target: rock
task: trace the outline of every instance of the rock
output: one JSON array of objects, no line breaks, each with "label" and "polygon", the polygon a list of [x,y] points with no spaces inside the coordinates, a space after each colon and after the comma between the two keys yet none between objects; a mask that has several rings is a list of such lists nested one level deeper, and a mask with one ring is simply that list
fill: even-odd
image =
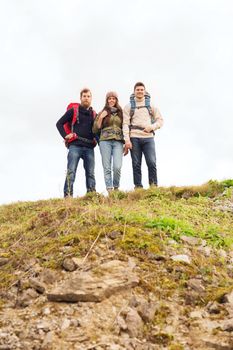
[{"label": "rock", "polygon": [[26,307],[33,303],[34,299],[35,299],[39,296],[37,292],[33,289],[29,288],[29,289],[23,291],[21,296],[17,299],[16,305],[22,307]]},{"label": "rock", "polygon": [[42,330],[46,332],[47,332],[49,331],[51,326],[49,322],[45,321],[42,321],[38,323],[36,327],[38,330]]},{"label": "rock", "polygon": [[225,331],[229,332],[233,332],[233,318],[226,320],[222,322],[221,327],[222,330]]},{"label": "rock", "polygon": [[75,262],[74,262],[72,258],[65,258],[63,262],[62,263],[62,267],[67,271],[71,272],[76,270],[77,268],[77,266]]},{"label": "rock", "polygon": [[40,274],[40,280],[47,285],[49,284],[53,284],[53,283],[57,282],[58,278],[59,280],[59,275],[56,271],[48,269],[44,269]]},{"label": "rock", "polygon": [[207,305],[207,309],[210,314],[219,314],[221,310],[220,309],[219,304],[216,302],[209,302]]},{"label": "rock", "polygon": [[125,331],[126,329],[127,331],[127,325],[123,317],[119,315],[120,316],[118,316],[116,321],[120,329]]},{"label": "rock", "polygon": [[4,257],[0,257],[0,267],[5,265],[11,260],[9,259]]},{"label": "rock", "polygon": [[223,303],[229,303],[233,305],[233,289],[231,292],[222,296],[221,301]]},{"label": "rock", "polygon": [[70,327],[71,323],[71,321],[70,320],[66,318],[67,319],[64,319],[61,326],[61,330],[63,331],[68,328]]},{"label": "rock", "polygon": [[143,322],[137,311],[135,309],[129,308],[125,320],[126,325],[127,323],[127,329],[130,336],[131,337],[137,337],[135,338],[142,336],[143,330]]},{"label": "rock", "polygon": [[201,246],[199,247],[198,248],[198,252],[199,252],[205,256],[206,257],[210,257],[211,253],[212,253],[212,249],[208,246]]},{"label": "rock", "polygon": [[188,292],[184,294],[184,300],[186,305],[191,305],[193,306],[199,303],[197,302],[200,302],[200,297],[199,293],[193,290],[194,291],[188,291]]},{"label": "rock", "polygon": [[200,239],[195,237],[190,236],[186,236],[182,235],[180,238],[182,242],[184,242],[192,246],[196,246],[196,245],[200,244]]},{"label": "rock", "polygon": [[46,307],[42,309],[42,314],[45,315],[50,315],[51,313],[51,311],[49,307]]},{"label": "rock", "polygon": [[190,312],[190,318],[195,319],[201,319],[203,315],[203,314],[201,310],[197,310]]},{"label": "rock", "polygon": [[145,323],[147,323],[153,321],[154,319],[155,314],[158,309],[158,305],[156,303],[152,302],[149,302],[145,301],[143,302],[142,302],[138,305],[137,310],[140,316]]},{"label": "rock", "polygon": [[191,260],[189,256],[187,255],[182,254],[180,255],[173,255],[171,258],[173,261],[187,263],[187,264],[191,264]]},{"label": "rock", "polygon": [[50,345],[54,344],[53,343],[53,340],[54,336],[53,332],[50,331],[46,334],[45,334],[43,342],[41,346],[41,348],[42,350],[46,350],[49,349]]},{"label": "rock", "polygon": [[115,240],[116,239],[122,235],[121,232],[117,231],[113,231],[109,233],[108,236],[111,240]]},{"label": "rock", "polygon": [[48,300],[53,301],[61,301],[76,302],[80,301],[87,302],[99,302],[120,291],[134,287],[139,284],[139,279],[132,271],[132,270],[126,262],[115,260],[108,262],[101,265],[93,271],[78,271],[68,280],[62,282],[47,294]]},{"label": "rock", "polygon": [[197,292],[201,293],[205,292],[205,289],[203,285],[202,285],[200,280],[198,279],[190,279],[187,283],[188,287],[189,287],[196,291]]},{"label": "rock", "polygon": [[227,254],[225,250],[221,249],[219,249],[218,252],[219,257],[225,259],[227,258]]},{"label": "rock", "polygon": [[78,257],[80,258],[74,257],[72,259],[75,264],[76,264],[77,268],[81,268],[83,265],[83,258]]},{"label": "rock", "polygon": [[34,278],[30,278],[29,280],[29,284],[31,288],[35,289],[37,292],[42,294],[44,293],[46,288],[45,284],[41,282]]}]

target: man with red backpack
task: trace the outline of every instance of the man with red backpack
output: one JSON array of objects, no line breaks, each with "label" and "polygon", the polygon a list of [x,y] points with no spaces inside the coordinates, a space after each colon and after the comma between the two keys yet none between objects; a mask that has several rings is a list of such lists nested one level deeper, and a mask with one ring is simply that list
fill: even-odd
[{"label": "man with red backpack", "polygon": [[59,132],[64,139],[68,148],[67,167],[67,173],[64,186],[64,197],[73,196],[73,185],[75,180],[77,168],[80,159],[83,159],[83,164],[85,171],[87,192],[94,192],[96,185],[94,171],[95,164],[94,153],[94,149],[96,142],[94,135],[92,132],[93,122],[96,115],[95,111],[92,109],[91,105],[92,95],[89,89],[85,88],[80,93],[80,103],[73,103],[68,106],[65,114],[57,121],[56,126]]},{"label": "man with red backpack", "polygon": [[154,134],[156,130],[162,127],[163,123],[163,119],[158,109],[151,105],[149,93],[145,89],[145,85],[141,82],[137,82],[134,87],[134,92],[130,97],[130,103],[126,105],[123,111],[123,129],[125,144],[125,154],[130,149],[133,171],[133,176],[135,188],[143,187],[142,182],[142,175],[141,171],[142,155],[144,155],[148,169],[149,185],[157,186],[157,179],[156,156],[154,138]]}]

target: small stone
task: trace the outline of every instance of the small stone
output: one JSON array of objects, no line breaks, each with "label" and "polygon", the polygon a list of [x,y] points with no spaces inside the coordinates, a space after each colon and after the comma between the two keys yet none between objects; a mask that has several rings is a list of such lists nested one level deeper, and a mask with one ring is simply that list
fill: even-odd
[{"label": "small stone", "polygon": [[41,349],[45,349],[47,350],[49,346],[50,345],[52,344],[54,339],[53,340],[54,336],[53,332],[49,331],[46,335],[45,333],[44,339],[42,344]]},{"label": "small stone", "polygon": [[200,243],[200,239],[195,237],[189,236],[184,236],[184,235],[180,237],[181,241],[186,243],[192,246],[195,246],[199,244]]},{"label": "small stone", "polygon": [[67,271],[71,272],[76,270],[77,269],[77,265],[75,263],[72,258],[65,258],[62,264],[62,267]]},{"label": "small stone", "polygon": [[73,257],[72,260],[75,264],[77,268],[81,268],[83,264],[83,258],[81,258]]},{"label": "small stone", "polygon": [[46,307],[42,309],[42,311],[43,315],[47,315],[51,314],[50,308],[48,307]]},{"label": "small stone", "polygon": [[221,328],[223,331],[232,332],[233,330],[233,318],[231,319],[229,319],[223,322],[221,326]]},{"label": "small stone", "polygon": [[113,231],[109,233],[108,236],[110,239],[114,240],[121,236],[121,233],[118,231]]},{"label": "small stone", "polygon": [[126,322],[129,335],[132,337],[136,337],[136,338],[141,336],[143,331],[143,322],[137,311],[133,309],[129,308],[129,310],[126,316],[125,322]]},{"label": "small stone", "polygon": [[42,294],[44,293],[46,288],[45,284],[41,282],[34,278],[30,278],[29,280],[29,284],[31,288],[35,289],[37,292]]},{"label": "small stone", "polygon": [[61,330],[63,331],[68,328],[70,327],[71,321],[68,319],[64,319],[61,326]]},{"label": "small stone", "polygon": [[123,317],[122,316],[118,316],[117,319],[117,323],[121,330],[127,330],[127,325]]},{"label": "small stone", "polygon": [[45,330],[43,331],[48,332],[50,329],[50,323],[45,321],[42,321],[38,323],[36,327],[38,330]]},{"label": "small stone", "polygon": [[190,279],[187,283],[188,286],[194,290],[200,293],[202,293],[206,290],[205,289],[201,283],[201,281],[197,279]]},{"label": "small stone", "polygon": [[17,299],[17,306],[24,307],[26,307],[30,305],[39,295],[34,289],[28,289],[24,291],[23,291],[22,295]]},{"label": "small stone", "polygon": [[191,260],[189,256],[187,255],[182,254],[180,255],[175,255],[171,257],[172,260],[177,262],[181,262],[189,264],[191,264]]},{"label": "small stone", "polygon": [[195,319],[201,319],[203,314],[202,311],[196,310],[191,312],[190,313],[190,318]]},{"label": "small stone", "polygon": [[232,305],[233,305],[233,290],[232,292],[224,295],[223,296],[221,299],[221,302],[224,303],[228,303]]},{"label": "small stone", "polygon": [[207,309],[210,314],[218,314],[220,313],[220,309],[218,304],[215,302],[209,302],[207,305]]},{"label": "small stone", "polygon": [[156,303],[152,302],[149,303],[145,301],[146,302],[140,303],[140,304],[137,308],[137,310],[140,316],[145,323],[147,323],[153,321],[155,314],[158,308],[158,306]]}]

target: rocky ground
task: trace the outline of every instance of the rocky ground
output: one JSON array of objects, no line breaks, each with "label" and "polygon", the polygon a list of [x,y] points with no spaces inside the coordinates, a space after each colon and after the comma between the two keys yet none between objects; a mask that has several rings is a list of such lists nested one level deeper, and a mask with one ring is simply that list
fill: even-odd
[{"label": "rocky ground", "polygon": [[[163,290],[159,288],[152,288],[153,292],[146,287],[147,275],[142,263],[139,259],[118,254],[113,248],[114,237],[97,242],[90,254],[94,259],[66,258],[63,262],[63,271],[57,271],[42,268],[35,259],[26,263],[23,278],[20,270],[21,279],[2,296],[5,302],[0,313],[1,317],[0,326],[0,349],[39,349],[71,349],[80,350],[95,349],[118,350],[122,349],[133,350],[182,349],[186,350],[209,349],[229,350],[233,348],[233,292],[223,293],[218,300],[210,300],[205,306],[195,302],[206,295],[207,283],[200,275],[188,280],[182,298],[176,291],[167,298],[163,298]],[[215,251],[194,238],[183,236],[183,254],[177,254],[171,243],[163,256],[149,256],[149,260],[153,263],[154,272],[167,269],[166,262],[172,261],[173,270],[166,273],[181,273],[191,263],[193,251],[199,251],[204,255],[218,254],[227,264],[228,273],[233,273],[233,254],[220,250]]]},{"label": "rocky ground", "polygon": [[212,182],[203,188],[187,189],[155,189],[127,194],[118,192],[117,197],[88,197],[80,200],[72,199],[68,201],[61,200],[21,203],[0,208],[0,350],[68,350],[233,350],[233,272],[232,227],[233,199],[232,188],[228,188],[214,196],[213,191],[218,184]]}]

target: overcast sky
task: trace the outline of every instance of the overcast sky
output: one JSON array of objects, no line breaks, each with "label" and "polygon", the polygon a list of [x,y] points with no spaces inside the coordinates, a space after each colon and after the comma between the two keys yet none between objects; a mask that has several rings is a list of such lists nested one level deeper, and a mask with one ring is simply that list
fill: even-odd
[{"label": "overcast sky", "polygon": [[[233,0],[227,0],[88,0],[0,0],[0,92],[0,111],[1,127],[0,150],[0,203],[8,203],[25,200],[33,200],[62,197],[66,166],[67,151],[55,126],[57,120],[64,114],[67,104],[72,101],[78,101],[80,89],[87,86],[91,89],[93,97],[92,106],[98,111],[103,107],[107,90],[114,90],[118,92],[121,106],[127,104],[135,82],[143,81],[164,118],[164,127],[155,134],[159,186],[202,184],[211,179],[222,180],[233,176],[233,106],[232,102],[233,88]],[[123,190],[133,190],[131,159],[129,155],[124,158],[122,171],[121,186]],[[102,166],[99,150],[95,147],[97,191],[105,192]],[[85,179],[81,161],[75,183],[75,195],[85,195]],[[143,184],[148,187],[147,170],[143,162]]]}]

